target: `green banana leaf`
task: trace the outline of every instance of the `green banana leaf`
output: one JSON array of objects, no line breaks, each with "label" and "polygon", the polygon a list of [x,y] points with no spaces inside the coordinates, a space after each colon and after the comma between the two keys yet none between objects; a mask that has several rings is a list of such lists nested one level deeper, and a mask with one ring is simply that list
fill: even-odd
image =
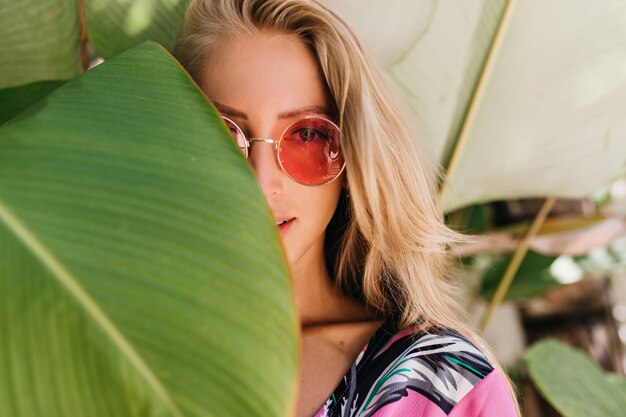
[{"label": "green banana leaf", "polygon": [[[533,298],[542,294],[548,290],[558,286],[562,285],[562,282],[551,267],[558,257],[554,256],[547,256],[531,251],[529,251],[524,258],[506,295],[505,299],[509,301],[516,301]],[[511,260],[512,256],[511,254],[497,256],[490,262],[482,279],[478,292],[480,296],[486,300],[491,300],[497,289],[503,275]]]},{"label": "green banana leaf", "polygon": [[[90,44],[96,55],[105,58],[109,58],[147,40],[158,42],[170,50],[174,45],[188,0],[21,0],[16,2],[1,0],[0,5],[0,81],[0,89],[47,80],[70,80],[82,72],[81,55],[81,19]],[[80,8],[85,15],[81,18]]]},{"label": "green banana leaf", "polygon": [[533,382],[543,396],[565,417],[622,417],[626,408],[626,379],[622,376],[605,373],[583,353],[568,346],[554,340],[538,342],[526,352],[524,359],[528,367]]},{"label": "green banana leaf", "polygon": [[172,48],[177,38],[177,30],[183,19],[185,9],[189,0],[84,0],[87,30],[91,44],[98,55],[104,58],[109,58],[147,40],[151,40],[159,43],[168,49]]},{"label": "green banana leaf", "polygon": [[0,125],[1,125],[12,119],[37,102],[45,97],[65,83],[63,79],[37,82],[17,87],[12,87],[0,90]]},{"label": "green banana leaf", "polygon": [[67,80],[75,77],[82,71],[80,55],[80,28],[77,0],[0,0],[0,89],[45,80]]},{"label": "green banana leaf", "polygon": [[254,175],[214,108],[173,58],[160,46],[148,42],[122,54],[68,82],[31,108],[26,115],[0,126],[0,415],[13,417],[208,416],[286,416],[293,408],[298,355],[296,341],[297,327],[287,266],[275,225]]},{"label": "green banana leaf", "polygon": [[623,114],[626,100],[626,76],[624,54],[626,47],[626,3],[620,0],[593,2],[585,0],[523,0],[426,1],[328,0],[355,28],[386,68],[388,75],[410,107],[416,124],[423,134],[424,146],[435,160],[447,166],[454,149],[458,148],[458,159],[448,172],[448,186],[444,188],[442,199],[445,209],[449,211],[474,203],[513,198],[552,196],[577,198],[587,196],[618,178],[626,167],[626,119]]}]

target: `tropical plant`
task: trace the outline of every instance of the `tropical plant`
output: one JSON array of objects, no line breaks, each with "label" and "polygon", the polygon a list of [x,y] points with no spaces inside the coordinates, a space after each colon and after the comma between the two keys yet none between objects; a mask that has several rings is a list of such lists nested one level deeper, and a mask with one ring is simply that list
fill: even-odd
[{"label": "tropical plant", "polygon": [[[27,0],[0,5],[0,171],[0,267],[2,340],[0,351],[0,415],[52,415],[286,415],[292,407],[297,356],[295,321],[284,259],[268,211],[249,168],[225,134],[211,105],[167,52],[153,43],[126,50],[149,38],[171,48],[187,0]],[[481,0],[458,2],[397,0],[393,2],[326,0],[348,19],[372,50],[410,109],[423,135],[424,147],[447,171],[440,195],[447,211],[504,198],[549,196],[541,215],[511,258],[500,261],[505,277],[495,289],[496,274],[483,287],[486,296],[496,294],[493,307],[506,297],[519,265],[524,273],[545,266],[546,260],[525,257],[531,237],[538,232],[554,197],[585,197],[622,175],[626,162],[626,126],[619,107],[626,100],[626,73],[621,71],[622,47],[626,42],[626,5],[622,2]],[[512,286],[511,296],[534,294],[556,283],[547,274],[533,289]],[[82,74],[102,58],[106,62]]]},{"label": "tropical plant", "polygon": [[623,416],[626,409],[626,377],[604,373],[584,354],[574,349],[556,341],[548,340],[535,345],[524,355],[531,375],[536,385],[555,408],[566,417],[618,417]]},{"label": "tropical plant", "polygon": [[285,416],[293,406],[297,364],[296,323],[286,265],[272,216],[252,172],[216,112],[179,64],[158,44],[146,43],[127,51],[63,85],[0,129],[0,334],[0,416]]}]

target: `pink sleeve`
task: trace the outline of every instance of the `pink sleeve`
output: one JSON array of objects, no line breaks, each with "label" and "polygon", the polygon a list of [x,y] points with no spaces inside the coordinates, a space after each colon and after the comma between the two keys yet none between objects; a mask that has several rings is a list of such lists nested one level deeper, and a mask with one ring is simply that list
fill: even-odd
[{"label": "pink sleeve", "polygon": [[498,370],[493,370],[466,395],[462,399],[450,412],[449,417],[518,417],[517,411],[504,379]]},{"label": "pink sleeve", "polygon": [[372,417],[446,417],[446,414],[436,404],[425,397],[423,395],[412,390],[408,390],[408,395],[402,399],[386,405],[372,415]]},{"label": "pink sleeve", "polygon": [[[519,417],[504,380],[497,370],[493,370],[466,394],[451,410],[447,417]],[[407,390],[408,395],[400,400],[389,404],[374,413],[373,417],[446,417],[446,413],[433,402],[422,395],[412,390]]]}]

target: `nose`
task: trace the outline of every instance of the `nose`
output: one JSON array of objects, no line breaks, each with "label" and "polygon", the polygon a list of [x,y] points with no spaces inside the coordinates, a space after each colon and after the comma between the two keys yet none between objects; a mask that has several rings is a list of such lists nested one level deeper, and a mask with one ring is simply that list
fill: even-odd
[{"label": "nose", "polygon": [[275,154],[275,144],[258,141],[253,141],[250,146],[248,159],[255,173],[264,194],[268,200],[280,194],[282,190],[282,181],[281,177],[282,171],[279,166]]}]

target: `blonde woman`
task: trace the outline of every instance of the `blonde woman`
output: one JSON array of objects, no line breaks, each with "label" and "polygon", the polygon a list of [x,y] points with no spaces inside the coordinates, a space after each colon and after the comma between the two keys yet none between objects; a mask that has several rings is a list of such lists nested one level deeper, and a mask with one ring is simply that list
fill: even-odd
[{"label": "blonde woman", "polygon": [[291,271],[297,312],[302,328],[301,363],[297,408],[297,416],[518,416],[517,405],[510,384],[481,340],[466,328],[445,278],[450,268],[445,251],[463,238],[445,226],[435,197],[436,173],[424,157],[402,109],[383,79],[379,68],[348,25],[334,11],[314,0],[191,0],[186,16],[183,35],[174,53],[220,113],[255,173],[277,223]]}]

